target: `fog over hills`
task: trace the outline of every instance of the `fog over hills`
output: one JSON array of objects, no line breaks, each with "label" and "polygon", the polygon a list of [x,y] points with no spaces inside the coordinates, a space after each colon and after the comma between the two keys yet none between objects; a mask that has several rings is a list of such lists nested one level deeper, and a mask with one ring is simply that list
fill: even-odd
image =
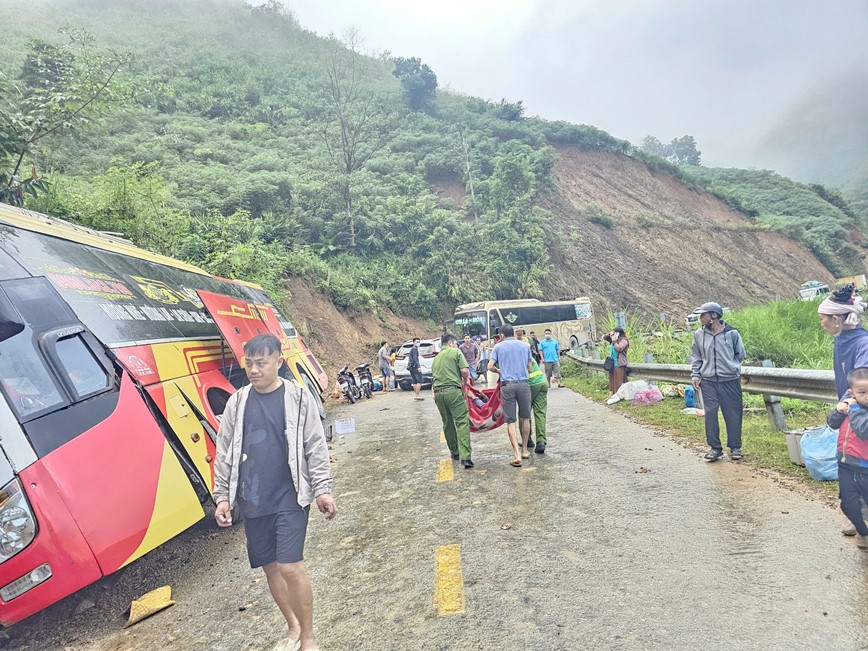
[{"label": "fog over hills", "polygon": [[[705,164],[738,167],[779,165],[784,172],[805,168],[787,159],[794,154],[782,146],[791,123],[819,130],[825,125],[822,111],[809,123],[804,121],[806,105],[819,95],[835,97],[828,87],[835,84],[843,93],[840,99],[865,106],[867,85],[853,75],[853,69],[868,60],[868,4],[860,0],[839,0],[829,3],[800,0],[681,2],[677,0],[624,0],[613,4],[583,0],[567,3],[550,0],[478,0],[472,3],[446,0],[436,3],[406,3],[395,0],[332,0],[326,3],[288,0],[303,25],[321,34],[340,33],[349,23],[359,26],[370,49],[387,50],[398,56],[421,56],[437,73],[442,85],[465,93],[494,99],[523,100],[531,115],[594,125],[637,144],[649,133],[665,141],[687,133],[697,138]],[[849,122],[839,115],[843,131]],[[768,143],[773,155],[762,150]]]}]

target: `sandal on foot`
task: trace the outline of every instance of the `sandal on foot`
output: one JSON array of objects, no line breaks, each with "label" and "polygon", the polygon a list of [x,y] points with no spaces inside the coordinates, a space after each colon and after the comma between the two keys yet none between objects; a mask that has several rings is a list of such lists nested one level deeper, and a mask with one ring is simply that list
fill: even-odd
[{"label": "sandal on foot", "polygon": [[514,459],[509,462],[511,466],[516,467],[521,467],[522,465],[521,461],[517,459]]},{"label": "sandal on foot", "polygon": [[724,451],[712,448],[704,455],[704,459],[708,461],[713,462],[723,458],[723,452]]}]

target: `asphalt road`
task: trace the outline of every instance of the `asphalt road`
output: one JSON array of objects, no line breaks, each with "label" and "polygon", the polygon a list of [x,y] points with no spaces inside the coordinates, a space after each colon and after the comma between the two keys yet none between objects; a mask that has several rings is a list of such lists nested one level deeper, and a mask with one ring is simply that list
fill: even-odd
[{"label": "asphalt road", "polygon": [[[354,417],[358,432],[334,440],[333,453],[339,515],[331,524],[312,514],[305,560],[315,588],[315,627],[323,651],[562,649],[860,649],[868,647],[868,555],[839,534],[846,521],[836,510],[733,462],[703,463],[700,454],[565,389],[550,391],[548,452],[517,469],[509,466],[510,453],[504,429],[474,436],[474,471],[449,462],[438,415],[429,391],[421,403],[402,391],[338,409],[337,417]],[[271,649],[283,627],[260,572],[247,568],[242,530],[220,531],[208,521],[202,523],[124,570],[1,634],[0,648],[112,650],[195,649]],[[130,598],[164,584],[171,584],[178,604],[132,627],[122,629]]]}]

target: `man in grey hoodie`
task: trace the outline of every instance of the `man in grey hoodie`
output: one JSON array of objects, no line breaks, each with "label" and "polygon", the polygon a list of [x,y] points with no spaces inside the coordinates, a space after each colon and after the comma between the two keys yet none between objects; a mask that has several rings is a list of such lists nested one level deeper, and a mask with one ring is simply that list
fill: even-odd
[{"label": "man in grey hoodie", "polygon": [[745,356],[745,350],[739,331],[721,320],[723,310],[718,303],[708,302],[696,309],[693,314],[699,314],[702,327],[694,333],[691,351],[692,360],[691,373],[692,383],[695,390],[701,389],[705,415],[705,432],[710,449],[704,458],[709,461],[717,461],[723,456],[718,417],[718,407],[723,414],[726,427],[728,445],[732,461],[744,458],[741,449],[743,402],[740,380],[741,362]]},{"label": "man in grey hoodie", "polygon": [[217,505],[214,518],[222,528],[232,525],[231,509],[237,503],[243,517],[251,568],[262,567],[270,590],[288,625],[287,633],[274,651],[314,651],[317,647],[312,628],[312,589],[302,561],[310,505],[313,501],[329,521],[336,515],[336,508],[331,492],[330,462],[316,397],[297,382],[279,378],[278,373],[284,362],[279,339],[271,334],[260,334],[244,344],[246,375],[251,382],[230,397],[224,410],[217,436],[213,498]]}]

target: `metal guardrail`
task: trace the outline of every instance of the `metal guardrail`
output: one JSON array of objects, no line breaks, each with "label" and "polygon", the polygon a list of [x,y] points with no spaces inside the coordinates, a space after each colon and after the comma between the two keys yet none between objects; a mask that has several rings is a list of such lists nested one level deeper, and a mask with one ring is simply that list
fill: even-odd
[{"label": "metal guardrail", "polygon": [[[776,368],[742,366],[742,387],[744,392],[772,396],[779,396],[832,403],[838,402],[833,371],[802,369]],[[628,364],[627,373],[629,378],[643,379],[682,384],[687,384],[691,382],[689,365],[659,364],[640,364]],[[579,356],[571,352],[566,352],[567,356],[585,368],[603,372],[603,360]]]}]

